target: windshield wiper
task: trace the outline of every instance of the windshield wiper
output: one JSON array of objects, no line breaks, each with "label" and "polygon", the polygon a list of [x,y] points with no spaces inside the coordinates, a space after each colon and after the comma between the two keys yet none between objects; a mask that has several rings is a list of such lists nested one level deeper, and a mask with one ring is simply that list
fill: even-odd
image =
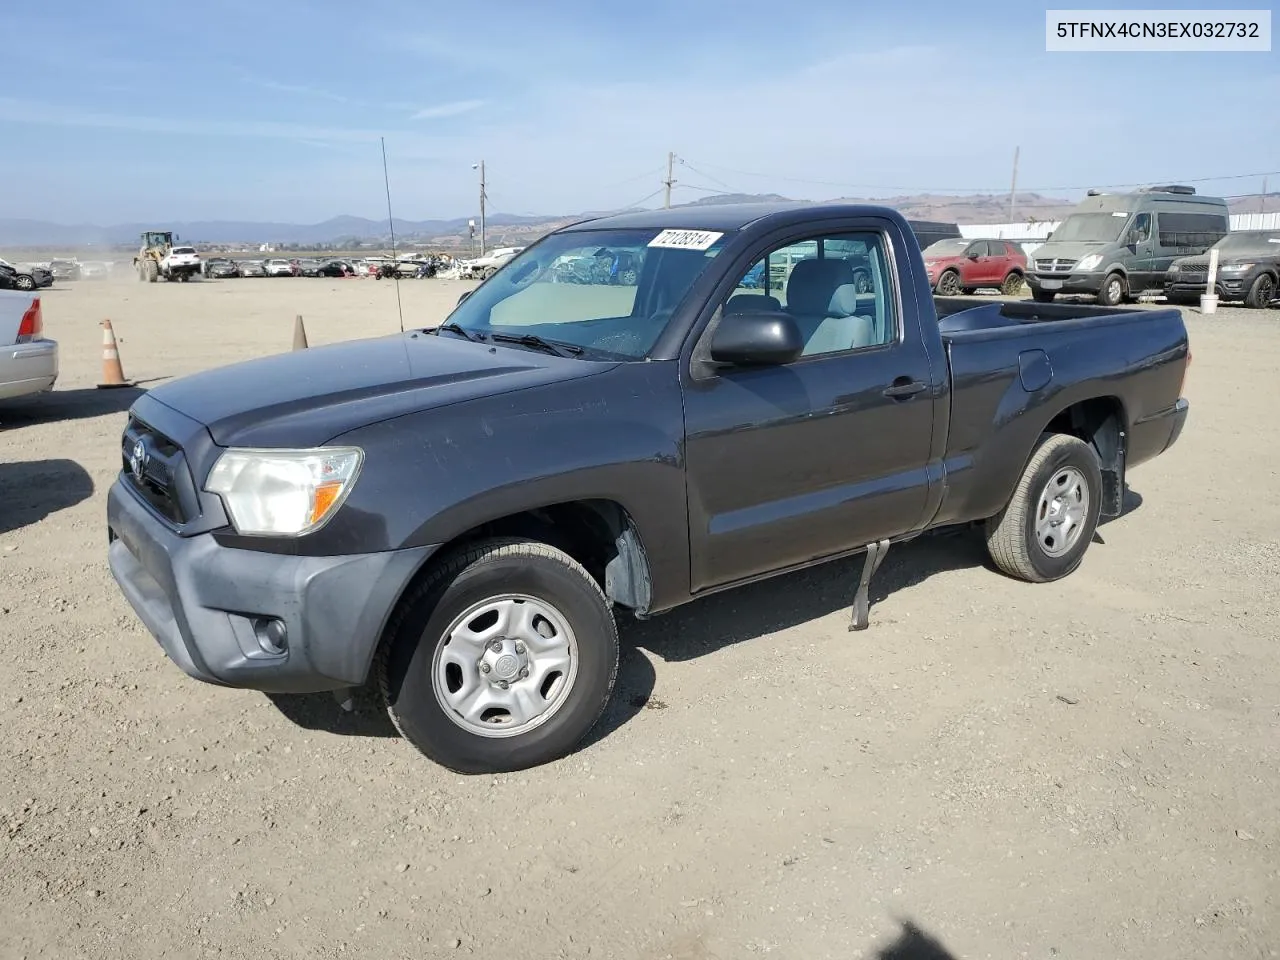
[{"label": "windshield wiper", "polygon": [[563,357],[578,356],[584,353],[584,348],[577,345],[550,341],[534,334],[518,334],[490,333],[491,341],[514,343],[535,348]]},{"label": "windshield wiper", "polygon": [[442,325],[436,328],[436,335],[439,335],[440,331],[447,331],[458,334],[468,341],[477,342],[481,341],[483,337],[465,329],[455,322],[442,324]]}]

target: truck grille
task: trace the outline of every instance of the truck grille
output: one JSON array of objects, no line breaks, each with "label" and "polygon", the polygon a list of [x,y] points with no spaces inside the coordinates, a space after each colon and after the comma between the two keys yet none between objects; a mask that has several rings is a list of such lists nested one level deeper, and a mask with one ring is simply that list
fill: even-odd
[{"label": "truck grille", "polygon": [[127,483],[162,516],[176,524],[184,523],[187,519],[182,506],[179,483],[186,466],[181,448],[170,439],[135,417],[131,417],[122,436],[122,475]]},{"label": "truck grille", "polygon": [[1035,267],[1038,272],[1053,273],[1063,273],[1070,272],[1076,261],[1073,259],[1059,259],[1037,259],[1035,262]]}]

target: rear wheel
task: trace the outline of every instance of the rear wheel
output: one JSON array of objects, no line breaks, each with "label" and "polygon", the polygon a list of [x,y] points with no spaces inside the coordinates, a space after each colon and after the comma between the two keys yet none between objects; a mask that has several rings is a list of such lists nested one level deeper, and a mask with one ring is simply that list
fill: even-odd
[{"label": "rear wheel", "polygon": [[1001,294],[1005,296],[1015,296],[1019,294],[1022,288],[1024,282],[1021,274],[1014,272],[1010,272],[1004,279],[1000,288]]},{"label": "rear wheel", "polygon": [[961,283],[959,273],[954,270],[945,270],[939,278],[936,287],[936,291],[938,295],[948,297],[958,295],[961,291]]},{"label": "rear wheel", "polygon": [[159,268],[157,263],[151,259],[144,262],[144,272],[147,281],[151,283],[157,282],[159,274]]},{"label": "rear wheel", "polygon": [[1276,296],[1276,280],[1270,274],[1261,274],[1252,284],[1244,302],[1247,307],[1254,308],[1266,308]]},{"label": "rear wheel", "polygon": [[1098,303],[1103,306],[1111,307],[1116,306],[1125,300],[1128,294],[1127,284],[1123,276],[1118,273],[1111,273],[1104,280],[1097,297]]},{"label": "rear wheel", "polygon": [[1013,577],[1030,582],[1047,582],[1066,576],[1078,567],[1097,527],[1102,497],[1102,477],[1097,455],[1090,445],[1076,437],[1063,434],[1045,435],[1030,459],[1007,507],[986,523],[986,537],[989,554],[1000,570]]},{"label": "rear wheel", "polygon": [[477,544],[440,564],[401,603],[380,652],[376,673],[390,715],[398,730],[422,753],[441,765],[462,773],[490,773],[522,769],[553,761],[570,752],[598,721],[612,693],[620,649],[611,606],[587,571],[563,551],[543,543],[523,540],[491,540]]}]

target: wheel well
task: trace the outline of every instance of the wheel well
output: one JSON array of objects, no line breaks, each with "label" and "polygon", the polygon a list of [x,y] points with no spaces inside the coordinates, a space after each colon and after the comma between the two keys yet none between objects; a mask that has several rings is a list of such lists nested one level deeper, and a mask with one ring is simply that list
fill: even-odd
[{"label": "wheel well", "polygon": [[1125,465],[1127,426],[1122,402],[1117,397],[1097,397],[1075,403],[1058,413],[1045,428],[1044,432],[1072,435],[1090,444],[1098,455],[1103,479],[1103,496],[1102,513],[1106,516],[1118,516],[1122,509],[1125,481]]},{"label": "wheel well", "polygon": [[637,529],[626,510],[617,502],[603,499],[590,499],[552,504],[497,518],[478,525],[460,534],[441,547],[415,579],[415,583],[438,559],[454,554],[474,541],[496,537],[517,537],[540,541],[561,549],[584,567],[611,600],[642,615],[647,611],[651,600],[651,584],[648,563]]}]

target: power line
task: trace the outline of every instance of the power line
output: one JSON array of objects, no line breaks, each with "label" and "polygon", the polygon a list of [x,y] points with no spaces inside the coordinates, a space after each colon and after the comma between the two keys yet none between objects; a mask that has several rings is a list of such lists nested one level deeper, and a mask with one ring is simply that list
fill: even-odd
[{"label": "power line", "polygon": [[[843,189],[881,190],[911,192],[968,193],[1001,193],[1004,188],[990,187],[893,186],[889,185],[857,184],[845,182],[783,176],[774,174],[749,171],[699,161],[700,165],[741,176],[795,183],[835,187]],[[1177,177],[1149,179],[1124,183],[1040,186],[1023,186],[1021,192],[1069,191],[1093,189],[1115,189],[1157,183],[1175,183],[1188,184],[1251,179],[1279,176],[1280,171],[1263,172],[1191,178]],[[681,160],[684,165],[710,179],[716,179]]]}]

